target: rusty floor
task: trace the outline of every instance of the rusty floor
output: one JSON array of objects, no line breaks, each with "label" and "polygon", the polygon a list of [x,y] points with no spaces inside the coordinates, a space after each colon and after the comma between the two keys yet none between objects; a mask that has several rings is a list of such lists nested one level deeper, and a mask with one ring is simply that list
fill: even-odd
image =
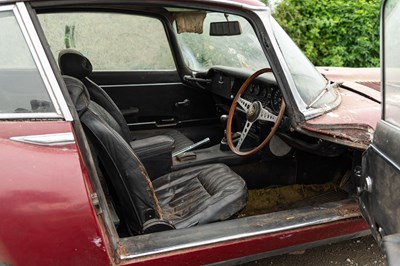
[{"label": "rusty floor", "polygon": [[298,184],[285,186],[273,187],[269,187],[261,189],[253,189],[248,191],[248,202],[246,208],[239,213],[239,217],[243,217],[268,213],[284,210],[306,206],[312,206],[318,204],[335,201],[347,198],[348,194],[332,183],[326,183],[328,184],[302,185]]}]

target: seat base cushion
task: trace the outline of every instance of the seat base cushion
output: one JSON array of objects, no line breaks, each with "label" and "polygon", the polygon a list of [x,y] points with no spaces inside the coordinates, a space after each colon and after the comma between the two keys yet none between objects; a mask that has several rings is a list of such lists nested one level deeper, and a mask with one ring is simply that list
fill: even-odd
[{"label": "seat base cushion", "polygon": [[153,185],[162,211],[163,218],[170,221],[177,229],[190,227],[199,224],[204,224],[217,221],[226,220],[245,207],[247,200],[247,189],[245,181],[224,164],[214,164],[210,165],[204,165],[176,171],[160,177],[153,181]]}]

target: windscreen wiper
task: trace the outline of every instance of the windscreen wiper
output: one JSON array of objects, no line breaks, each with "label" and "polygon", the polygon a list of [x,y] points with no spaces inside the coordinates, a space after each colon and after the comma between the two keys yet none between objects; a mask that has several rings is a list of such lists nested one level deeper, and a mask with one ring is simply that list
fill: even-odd
[{"label": "windscreen wiper", "polygon": [[323,96],[325,94],[333,88],[337,88],[341,86],[344,83],[342,82],[335,82],[331,83],[329,82],[325,88],[319,93],[315,99],[311,101],[311,103],[305,108],[307,109],[311,108],[314,104],[320,100]]}]

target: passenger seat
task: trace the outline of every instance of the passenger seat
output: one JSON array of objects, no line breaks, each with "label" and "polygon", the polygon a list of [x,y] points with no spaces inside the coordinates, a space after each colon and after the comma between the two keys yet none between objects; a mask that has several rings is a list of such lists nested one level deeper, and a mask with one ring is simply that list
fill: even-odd
[{"label": "passenger seat", "polygon": [[72,101],[78,114],[87,138],[91,144],[92,154],[104,168],[105,177],[116,193],[115,199],[118,199],[118,213],[131,235],[143,234],[175,229],[181,229],[228,219],[245,207],[247,200],[247,187],[245,181],[237,174],[224,164],[212,164],[192,167],[176,171],[170,171],[150,182],[146,169],[131,147],[105,120],[99,112],[107,115],[107,112],[90,100],[90,96],[84,84],[76,78],[64,76],[64,80]]},{"label": "passenger seat", "polygon": [[[88,58],[87,58],[78,51],[71,49],[64,49],[59,54],[58,63],[62,75],[66,75],[74,77],[82,81],[88,90],[92,101],[96,103],[106,110],[114,119],[118,123],[121,136],[135,149],[135,146],[142,147],[151,141],[151,139],[142,139],[134,140],[124,117],[115,103],[103,89],[91,80],[89,78],[93,69],[92,65]],[[181,150],[193,144],[193,141],[192,141],[180,132],[176,130],[168,130],[163,132],[163,136],[167,136],[173,139],[174,143],[173,152]]]}]

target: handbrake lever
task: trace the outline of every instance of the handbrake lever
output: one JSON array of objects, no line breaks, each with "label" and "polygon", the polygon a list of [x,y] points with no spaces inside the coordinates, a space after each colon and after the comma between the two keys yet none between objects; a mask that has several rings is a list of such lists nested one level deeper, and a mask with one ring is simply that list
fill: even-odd
[{"label": "handbrake lever", "polygon": [[172,157],[176,157],[176,156],[189,151],[194,149],[200,146],[209,142],[210,142],[210,138],[208,137],[204,139],[189,146],[177,151],[173,153],[172,152]]}]

